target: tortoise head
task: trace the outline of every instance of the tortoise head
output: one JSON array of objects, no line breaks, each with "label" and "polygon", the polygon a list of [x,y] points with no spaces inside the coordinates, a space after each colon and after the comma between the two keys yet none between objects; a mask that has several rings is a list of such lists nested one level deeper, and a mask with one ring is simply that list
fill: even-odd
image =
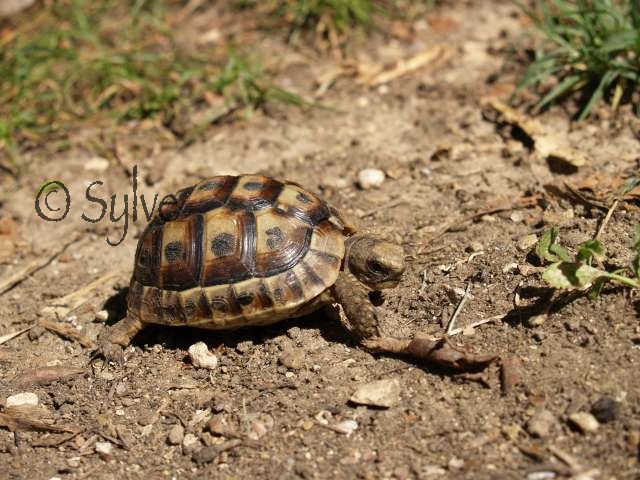
[{"label": "tortoise head", "polygon": [[363,234],[350,237],[346,242],[346,256],[345,263],[346,267],[358,280],[374,290],[394,287],[398,284],[405,269],[405,254],[401,246],[370,235]]}]

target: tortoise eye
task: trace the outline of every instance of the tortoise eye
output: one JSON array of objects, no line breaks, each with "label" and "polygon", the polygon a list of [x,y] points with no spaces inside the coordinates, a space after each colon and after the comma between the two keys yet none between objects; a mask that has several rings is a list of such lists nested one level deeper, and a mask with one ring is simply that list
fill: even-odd
[{"label": "tortoise eye", "polygon": [[367,262],[367,266],[371,273],[378,274],[384,274],[385,272],[385,268],[376,260],[368,260]]}]

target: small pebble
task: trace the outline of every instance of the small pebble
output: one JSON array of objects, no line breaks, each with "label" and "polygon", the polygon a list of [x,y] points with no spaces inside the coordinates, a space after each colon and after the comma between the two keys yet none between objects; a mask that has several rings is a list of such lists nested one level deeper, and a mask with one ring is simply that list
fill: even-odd
[{"label": "small pebble", "polygon": [[396,404],[400,398],[401,385],[398,378],[386,379],[380,380],[363,385],[358,388],[351,397],[350,401],[358,404],[388,408]]},{"label": "small pebble", "polygon": [[183,442],[184,436],[184,428],[181,424],[177,424],[172,427],[167,436],[167,440],[169,444],[174,445],[179,445]]},{"label": "small pebble", "polygon": [[101,157],[94,157],[85,162],[84,167],[85,170],[90,171],[101,173],[108,169],[109,165],[109,160]]},{"label": "small pebble", "polygon": [[620,404],[612,397],[605,395],[597,400],[591,407],[591,412],[598,421],[602,423],[607,423],[613,421],[618,417]]},{"label": "small pebble", "polygon": [[434,465],[428,465],[423,467],[421,471],[421,478],[431,478],[441,476],[446,474],[446,470],[440,466]]},{"label": "small pebble", "polygon": [[536,244],[538,240],[536,235],[534,234],[530,234],[522,237],[518,240],[517,245],[518,249],[522,251],[527,251]]},{"label": "small pebble", "polygon": [[5,405],[7,407],[38,406],[38,397],[35,393],[29,392],[24,392],[7,397]]},{"label": "small pebble", "polygon": [[207,346],[204,342],[199,342],[189,346],[188,353],[194,366],[199,368],[214,369],[216,368],[218,363],[218,359],[216,355],[212,354],[209,350]]},{"label": "small pebble", "polygon": [[358,423],[354,420],[345,420],[334,425],[334,429],[348,436],[352,434],[358,427]]},{"label": "small pebble", "polygon": [[545,409],[543,409],[536,412],[529,420],[526,427],[528,433],[537,438],[545,438],[549,436],[556,422],[555,416],[549,411]]},{"label": "small pebble", "polygon": [[579,330],[581,325],[580,320],[576,318],[571,318],[573,319],[566,320],[564,323],[566,330],[571,331],[575,331]]},{"label": "small pebble", "polygon": [[253,341],[249,340],[244,341],[240,342],[236,345],[236,350],[241,353],[246,353],[250,351],[253,347],[254,346]]},{"label": "small pebble", "polygon": [[518,223],[522,221],[523,219],[524,218],[522,213],[518,211],[513,211],[510,216],[510,220],[515,223]]},{"label": "small pebble", "polygon": [[108,320],[109,316],[109,312],[106,310],[99,310],[95,315],[95,320],[100,322],[104,322]]},{"label": "small pebble", "polygon": [[449,460],[448,465],[449,470],[456,470],[461,469],[464,465],[464,460],[454,456]]},{"label": "small pebble", "polygon": [[502,269],[502,272],[505,273],[509,273],[518,269],[518,263],[514,262],[513,263],[509,263],[505,265]]},{"label": "small pebble", "polygon": [[530,472],[526,477],[527,480],[547,480],[554,479],[558,476],[555,472],[548,470],[550,471],[542,471]]},{"label": "small pebble", "polygon": [[112,454],[113,450],[113,445],[109,442],[96,442],[95,446],[95,450],[98,454],[106,456],[110,456]]},{"label": "small pebble", "polygon": [[305,352],[300,349],[294,348],[286,348],[280,356],[279,361],[282,365],[290,369],[296,370],[301,369],[304,365]]},{"label": "small pebble", "polygon": [[45,333],[45,329],[39,325],[35,325],[29,330],[28,335],[29,340],[34,341],[38,339]]},{"label": "small pebble", "polygon": [[258,414],[247,415],[247,420],[250,422],[248,430],[247,437],[253,440],[257,440],[264,436],[266,433],[272,429],[275,423],[273,417],[267,414],[258,413]]},{"label": "small pebble", "polygon": [[381,170],[373,168],[367,168],[362,170],[358,173],[357,182],[359,187],[364,190],[368,190],[374,188],[378,188],[382,185],[385,180],[385,173]]},{"label": "small pebble", "polygon": [[199,448],[200,444],[199,439],[195,435],[191,433],[187,433],[184,437],[182,443],[183,452],[186,454],[191,454]]},{"label": "small pebble", "polygon": [[587,412],[574,412],[569,417],[569,422],[578,428],[583,434],[593,433],[597,431],[599,427],[599,423],[597,419],[591,414]]}]

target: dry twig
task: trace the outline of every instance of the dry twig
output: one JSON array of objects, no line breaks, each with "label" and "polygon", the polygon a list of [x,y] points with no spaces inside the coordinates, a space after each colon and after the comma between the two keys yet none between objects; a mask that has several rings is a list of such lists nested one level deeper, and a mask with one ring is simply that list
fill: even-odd
[{"label": "dry twig", "polygon": [[59,256],[70,246],[79,240],[78,235],[75,235],[69,240],[47,257],[35,259],[23,268],[3,280],[0,281],[0,295],[1,295],[9,291],[21,283],[35,273],[49,265],[54,260]]}]

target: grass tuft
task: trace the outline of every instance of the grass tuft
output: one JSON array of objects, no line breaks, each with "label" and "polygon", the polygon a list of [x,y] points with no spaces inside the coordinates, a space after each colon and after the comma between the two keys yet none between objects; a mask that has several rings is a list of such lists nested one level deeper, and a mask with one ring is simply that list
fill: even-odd
[{"label": "grass tuft", "polygon": [[517,1],[523,11],[533,22],[538,31],[544,35],[544,41],[536,51],[534,60],[527,70],[519,86],[519,89],[541,85],[551,77],[558,79],[557,84],[544,94],[537,104],[535,109],[540,110],[575,92],[581,92],[583,101],[576,120],[584,120],[601,100],[608,100],[615,110],[623,102],[635,102],[636,114],[640,115],[640,101],[637,96],[640,83],[640,8],[636,0],[538,0],[536,9],[532,9]]},{"label": "grass tuft", "polygon": [[272,84],[254,59],[231,52],[228,59],[217,58],[212,51],[185,52],[177,46],[172,35],[172,2],[157,0],[91,2],[87,0],[61,0],[43,5],[34,18],[25,19],[0,39],[0,151],[15,152],[27,145],[54,139],[65,139],[69,132],[80,125],[101,125],[157,117],[167,123],[187,101],[192,109],[204,104],[212,93],[233,99],[237,108],[248,107],[257,108],[270,100],[298,105],[306,104],[301,98]]}]

